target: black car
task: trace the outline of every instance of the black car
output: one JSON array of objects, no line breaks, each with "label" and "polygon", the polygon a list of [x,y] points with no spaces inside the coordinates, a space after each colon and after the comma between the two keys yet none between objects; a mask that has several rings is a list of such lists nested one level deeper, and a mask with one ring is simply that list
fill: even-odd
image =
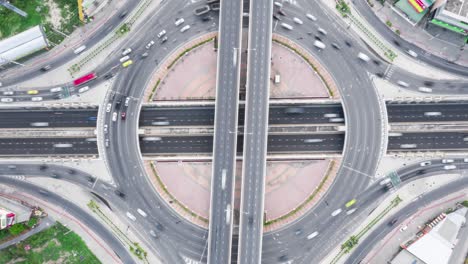
[{"label": "black car", "polygon": [[42,165],[40,165],[39,168],[41,171],[48,169],[48,166],[44,164]]},{"label": "black car", "polygon": [[391,220],[388,224],[389,226],[393,226],[398,220],[398,218],[395,218]]},{"label": "black car", "polygon": [[105,79],[107,80],[113,77],[115,75],[113,73],[109,73],[105,75],[104,78]]},{"label": "black car", "polygon": [[69,169],[68,172],[70,174],[74,174],[77,172],[73,169]]},{"label": "black car", "polygon": [[119,190],[115,190],[115,194],[122,198],[125,198],[125,193],[124,193]]},{"label": "black car", "polygon": [[50,70],[51,69],[51,65],[47,65],[43,67],[42,66],[41,71],[43,71],[44,72]]},{"label": "black car", "polygon": [[202,18],[201,16],[201,20],[204,22],[207,22],[211,20],[211,17],[207,16],[203,16]]}]

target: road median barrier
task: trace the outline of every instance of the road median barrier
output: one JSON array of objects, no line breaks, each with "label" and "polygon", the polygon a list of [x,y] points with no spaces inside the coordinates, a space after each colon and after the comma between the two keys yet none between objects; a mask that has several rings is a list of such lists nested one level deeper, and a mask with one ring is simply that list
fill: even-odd
[{"label": "road median barrier", "polygon": [[149,263],[147,259],[147,252],[136,242],[131,241],[126,234],[121,231],[113,222],[113,221],[106,216],[100,209],[99,205],[93,200],[90,200],[90,201],[87,205],[101,220],[107,224],[110,228],[117,236],[117,237],[120,241],[128,246],[130,251],[141,260],[146,263]]},{"label": "road median barrier", "polygon": [[352,235],[349,239],[342,244],[340,252],[335,256],[331,262],[331,264],[338,263],[339,259],[343,256],[351,251],[355,246],[359,244],[359,240],[373,227],[381,220],[394,208],[403,200],[397,195],[384,210],[380,213],[373,219],[360,231],[356,235]]}]

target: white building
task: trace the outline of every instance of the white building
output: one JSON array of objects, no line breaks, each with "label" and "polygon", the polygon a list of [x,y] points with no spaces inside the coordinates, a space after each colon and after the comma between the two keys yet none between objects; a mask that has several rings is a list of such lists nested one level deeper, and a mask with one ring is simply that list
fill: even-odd
[{"label": "white building", "polygon": [[48,46],[47,38],[40,26],[36,26],[6,39],[0,41],[0,66],[19,59],[45,48]]}]

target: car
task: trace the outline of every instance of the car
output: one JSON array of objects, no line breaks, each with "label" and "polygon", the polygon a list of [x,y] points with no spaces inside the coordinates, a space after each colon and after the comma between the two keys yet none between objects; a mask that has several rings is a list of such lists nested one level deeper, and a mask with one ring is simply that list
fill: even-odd
[{"label": "car", "polygon": [[68,173],[71,174],[76,174],[76,170],[72,169],[68,169]]},{"label": "car", "polygon": [[202,22],[207,22],[211,20],[211,17],[207,16],[202,16],[201,18]]},{"label": "car", "polygon": [[313,21],[317,21],[317,18],[311,14],[307,13],[306,16],[308,18]]},{"label": "car", "polygon": [[324,118],[335,118],[339,116],[337,113],[326,113],[325,115],[324,113]]},{"label": "car", "polygon": [[165,120],[167,121],[156,121],[152,122],[152,125],[160,126],[169,125],[169,121]]},{"label": "car", "polygon": [[319,49],[325,49],[326,47],[326,45],[322,42],[318,40],[315,40],[314,42],[314,46],[318,48]]},{"label": "car", "polygon": [[167,36],[165,36],[161,39],[160,43],[162,44],[164,43],[168,40]]},{"label": "car", "polygon": [[150,235],[156,238],[157,238],[157,237],[156,233],[152,230],[150,230]]},{"label": "car", "polygon": [[365,62],[368,62],[370,60],[369,56],[361,52],[358,53],[358,58]]},{"label": "car", "polygon": [[121,19],[125,17],[127,15],[127,11],[122,11],[124,12],[120,13],[119,18],[121,18]]},{"label": "car", "polygon": [[150,49],[155,43],[152,39],[146,46],[146,49]]},{"label": "car", "polygon": [[279,15],[286,16],[286,13],[281,9],[279,9],[278,12]]},{"label": "car", "polygon": [[77,91],[80,93],[83,93],[89,90],[89,86],[86,86],[81,88]]},{"label": "car", "polygon": [[334,49],[339,50],[341,49],[339,45],[336,43],[332,43],[331,45]]},{"label": "car", "polygon": [[149,54],[150,53],[146,52],[142,54],[141,55],[142,60],[143,59],[149,56]]},{"label": "car", "polygon": [[418,55],[415,51],[411,50],[408,50],[407,53],[411,56],[415,58],[419,56]]},{"label": "car", "polygon": [[124,68],[129,66],[134,63],[133,62],[132,60],[129,60],[125,62],[121,65],[124,67]]},{"label": "car", "polygon": [[401,232],[405,231],[408,227],[407,225],[403,225],[400,229],[400,233]]},{"label": "car", "polygon": [[340,208],[332,212],[331,216],[333,217],[339,215],[342,211],[342,209]]},{"label": "car", "polygon": [[344,42],[346,46],[351,47],[352,47],[352,43],[350,41],[346,40]]},{"label": "car", "polygon": [[57,179],[61,178],[60,175],[59,175],[55,173],[54,172],[51,176],[52,178],[56,178]]},{"label": "car", "polygon": [[442,159],[441,163],[442,162],[444,164],[452,163],[455,161],[452,159]]},{"label": "car", "polygon": [[50,92],[54,93],[63,91],[62,90],[62,87],[54,87],[56,88],[52,88],[51,87]]},{"label": "car", "polygon": [[432,92],[432,88],[424,87],[420,87],[419,86],[418,91],[426,93],[430,93]]},{"label": "car", "polygon": [[136,217],[132,214],[130,212],[126,212],[126,216],[133,221],[136,221]]},{"label": "car", "polygon": [[452,170],[456,169],[456,166],[454,165],[445,165],[444,168],[444,170]]},{"label": "car", "polygon": [[297,236],[301,235],[303,231],[301,230],[303,229],[299,229],[295,230],[295,235]]},{"label": "car", "polygon": [[130,97],[126,97],[124,105],[127,107],[128,107],[129,103],[131,98]]},{"label": "car", "polygon": [[294,17],[293,20],[296,24],[302,25],[303,23],[304,22],[300,19],[296,17]]},{"label": "car", "polygon": [[131,53],[132,51],[132,49],[130,48],[128,48],[124,50],[123,49],[122,56],[125,56]]},{"label": "car", "polygon": [[381,181],[380,181],[379,185],[386,185],[386,184],[391,182],[391,179],[389,178],[387,178],[385,179]]},{"label": "car", "polygon": [[409,84],[403,81],[399,80],[398,82],[397,80],[397,84],[402,87],[409,87]]},{"label": "car", "polygon": [[113,73],[109,73],[105,75],[104,78],[106,80],[110,79],[115,75]]},{"label": "car", "polygon": [[294,28],[294,27],[286,23],[281,23],[280,25],[284,28],[288,30],[293,30]]},{"label": "car", "polygon": [[413,149],[417,147],[417,145],[415,144],[402,144],[401,143],[400,148],[405,149]]},{"label": "car", "polygon": [[464,158],[463,162],[466,163],[468,163],[468,158]]},{"label": "car", "polygon": [[108,126],[106,123],[104,126],[104,133],[108,133]]},{"label": "car", "polygon": [[180,29],[181,34],[182,33],[188,30],[189,28],[190,30],[190,25],[186,25]]},{"label": "car", "polygon": [[39,170],[43,171],[47,169],[48,169],[48,165],[43,164],[39,166]]},{"label": "car", "polygon": [[184,19],[182,18],[180,18],[175,21],[175,25],[176,27],[184,23]]},{"label": "car", "polygon": [[113,112],[112,116],[112,120],[113,122],[117,121],[117,112]]},{"label": "car", "polygon": [[128,56],[125,56],[119,59],[120,62],[122,63],[130,59],[131,58],[127,55]]},{"label": "car", "polygon": [[282,8],[283,7],[282,3],[278,2],[274,2],[274,5],[277,7]]},{"label": "car", "polygon": [[126,194],[121,191],[117,189],[117,190],[114,191],[115,194],[122,198],[125,198]]},{"label": "car", "polygon": [[281,21],[281,18],[275,14],[273,14],[273,19],[280,21]]},{"label": "car", "polygon": [[15,92],[13,91],[5,91],[4,90],[3,95],[7,96],[12,95],[14,95]]},{"label": "car", "polygon": [[124,120],[126,119],[126,112],[122,112],[121,115],[121,119]]},{"label": "car", "polygon": [[315,238],[317,235],[318,237],[319,232],[317,231],[314,232],[307,236],[308,241],[309,240]]},{"label": "car", "polygon": [[112,104],[110,103],[109,102],[106,106],[106,111],[108,114],[111,110]]},{"label": "car", "polygon": [[304,143],[318,143],[323,142],[323,139],[313,138],[315,139],[304,139]]},{"label": "car", "polygon": [[139,208],[138,207],[137,211],[141,216],[146,217],[147,217],[147,215],[144,211]]},{"label": "car", "polygon": [[389,226],[393,226],[398,220],[398,218],[395,218],[391,220],[388,224]]},{"label": "car", "polygon": [[85,50],[87,48],[85,47],[87,46],[83,45],[74,50],[74,54],[79,54]]},{"label": "car", "polygon": [[314,36],[315,40],[322,41],[321,37],[317,35]]},{"label": "car", "polygon": [[38,94],[40,92],[37,90],[29,90],[27,93],[27,94],[32,95]]},{"label": "car", "polygon": [[163,30],[157,34],[157,37],[160,38],[166,34],[166,32],[167,31]]},{"label": "car", "polygon": [[109,138],[106,138],[105,141],[105,147],[109,147],[110,143],[110,142]]},{"label": "car", "polygon": [[301,114],[305,113],[305,109],[301,107],[288,107],[284,110],[286,114]]},{"label": "car", "polygon": [[13,170],[17,168],[16,165],[8,165],[8,168],[11,170]]},{"label": "car", "polygon": [[431,161],[423,161],[425,162],[421,162],[420,165],[421,167],[430,166],[431,165]]},{"label": "car", "polygon": [[6,97],[2,98],[1,97],[0,102],[5,103],[9,103],[14,101],[13,98],[4,98]]},{"label": "car", "polygon": [[340,122],[344,122],[344,118],[331,118],[330,117],[329,122],[340,123]]},{"label": "car", "polygon": [[318,28],[318,32],[324,35],[327,35],[327,31],[326,31],[322,28]]},{"label": "car", "polygon": [[424,115],[429,117],[432,116],[439,116],[443,114],[440,112],[425,112]]},{"label": "car", "polygon": [[40,69],[40,70],[44,72],[50,70],[52,68],[51,65],[47,65],[43,67]]},{"label": "car", "polygon": [[120,96],[119,98],[116,102],[116,106],[115,107],[116,109],[120,109],[122,101],[122,99]]},{"label": "car", "polygon": [[36,101],[41,101],[44,99],[41,97],[33,97],[32,96],[31,101],[38,102]]}]

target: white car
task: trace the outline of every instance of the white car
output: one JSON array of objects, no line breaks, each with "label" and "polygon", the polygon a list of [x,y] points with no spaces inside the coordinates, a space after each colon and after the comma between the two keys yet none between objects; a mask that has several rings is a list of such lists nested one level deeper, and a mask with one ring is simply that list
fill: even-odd
[{"label": "white car", "polygon": [[33,97],[32,96],[31,101],[36,101],[34,102],[41,101],[44,99],[42,97]]},{"label": "white car", "polygon": [[119,59],[120,62],[122,63],[130,59],[131,58],[127,55],[128,56],[125,56]]},{"label": "white car", "polygon": [[432,116],[439,116],[443,114],[440,112],[425,112],[424,115],[429,117]]},{"label": "white car", "polygon": [[117,121],[117,112],[113,112],[112,117],[112,121],[115,122]]},{"label": "white car", "polygon": [[363,61],[368,62],[370,60],[369,56],[361,52],[359,52],[358,57],[360,59]]},{"label": "white car", "polygon": [[318,143],[323,142],[323,139],[304,139],[304,143]]},{"label": "white car", "polygon": [[300,25],[304,24],[302,23],[304,22],[300,19],[296,17],[294,17],[293,20],[294,22]]},{"label": "white car", "polygon": [[464,161],[466,163],[468,163],[468,158],[464,158],[463,162]]},{"label": "white car", "polygon": [[401,232],[405,231],[408,227],[407,225],[403,225],[400,229],[400,233]]},{"label": "white car", "polygon": [[150,49],[155,43],[152,39],[146,46],[146,49]]},{"label": "white car", "polygon": [[323,30],[325,29],[319,28],[318,27],[318,32],[324,35],[327,35],[327,31]]},{"label": "white car", "polygon": [[307,236],[308,241],[309,240],[314,238],[319,235],[318,231],[316,231]]},{"label": "white car", "polygon": [[190,25],[185,25],[185,26],[181,28],[180,32],[182,33],[188,30],[189,28],[190,30]]},{"label": "white car", "polygon": [[431,93],[432,91],[432,89],[427,87],[420,87],[417,89],[421,92],[427,93]]},{"label": "white car", "polygon": [[54,87],[56,88],[52,88],[51,87],[50,92],[56,93],[57,92],[61,92],[62,91],[62,87]]},{"label": "white car", "polygon": [[178,26],[184,23],[184,19],[182,18],[178,19],[175,21],[175,26]]},{"label": "white car", "polygon": [[157,34],[157,37],[160,38],[166,34],[166,32],[167,31],[163,30]]},{"label": "white car", "polygon": [[132,214],[130,212],[126,212],[127,217],[132,220],[135,221],[136,221],[136,217]]},{"label": "white car", "polygon": [[338,116],[338,114],[336,113],[328,113],[324,114],[324,117],[327,118],[337,118]]},{"label": "white car", "polygon": [[306,17],[313,21],[317,21],[317,18],[311,14],[306,14]]},{"label": "white car", "polygon": [[318,40],[315,40],[314,42],[314,46],[320,49],[325,49],[326,47],[326,45],[322,42]]},{"label": "white car", "polygon": [[108,133],[108,126],[106,123],[104,126],[104,133]]},{"label": "white car", "polygon": [[122,52],[122,56],[125,56],[131,53],[132,51],[132,49],[130,48],[128,48]]},{"label": "white car", "polygon": [[80,93],[81,93],[85,92],[89,90],[89,86],[86,86],[81,88],[77,91]]},{"label": "white car", "polygon": [[274,5],[280,8],[283,7],[282,3],[278,2],[274,2]]},{"label": "white car", "polygon": [[412,50],[408,50],[407,53],[411,56],[415,58],[418,57],[418,54]]},{"label": "white car", "polygon": [[7,103],[13,102],[13,98],[2,98],[1,97],[0,102]]},{"label": "white car", "polygon": [[335,123],[340,122],[344,122],[344,118],[330,118],[329,121],[332,122],[337,122]]},{"label": "white car", "polygon": [[147,214],[142,210],[138,208],[137,211],[138,213],[144,217],[147,217]]},{"label": "white car", "polygon": [[442,162],[443,164],[452,163],[455,161],[452,159],[443,159]]},{"label": "white car", "polygon": [[109,138],[106,138],[105,141],[105,146],[108,147],[109,147],[110,143],[110,142]]},{"label": "white car", "polygon": [[7,96],[12,95],[14,95],[14,91],[5,91],[4,90],[3,95]]},{"label": "white car", "polygon": [[415,144],[404,144],[400,145],[400,148],[405,149],[413,149],[417,147],[417,145]]},{"label": "white car", "polygon": [[125,101],[125,106],[129,107],[128,106],[131,98],[129,97],[127,97]]},{"label": "white car", "polygon": [[444,170],[452,170],[456,169],[456,166],[454,165],[445,165],[444,168]]},{"label": "white car", "polygon": [[106,106],[106,111],[108,114],[111,110],[112,104],[110,103],[109,102]]},{"label": "white car", "polygon": [[400,86],[405,87],[409,87],[409,84],[403,81],[397,81],[397,84]]},{"label": "white car", "polygon": [[420,166],[423,167],[431,165],[431,161],[424,161],[426,162],[422,162],[421,161]]}]

